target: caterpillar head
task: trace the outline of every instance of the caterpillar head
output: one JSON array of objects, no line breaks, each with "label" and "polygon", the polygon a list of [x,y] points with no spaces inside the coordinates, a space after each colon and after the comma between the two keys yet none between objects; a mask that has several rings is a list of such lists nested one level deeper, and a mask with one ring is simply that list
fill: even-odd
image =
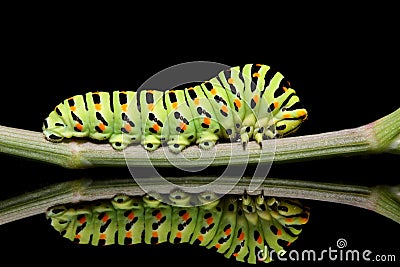
[{"label": "caterpillar head", "polygon": [[291,86],[290,82],[285,79],[283,79],[280,84],[279,88],[274,92],[274,101],[270,104],[268,108],[269,112],[273,115],[273,120],[277,136],[282,137],[294,133],[307,118],[307,110],[303,108],[303,106],[295,90]]},{"label": "caterpillar head", "polygon": [[287,225],[298,224],[304,224],[308,222],[310,211],[309,207],[306,206],[296,199],[287,199],[281,198],[283,199],[277,199],[275,203],[271,207],[275,212],[272,213],[273,217],[278,218],[284,218],[282,217],[288,218],[284,221]]},{"label": "caterpillar head", "polygon": [[300,202],[294,199],[288,200],[284,199],[280,199],[277,203],[277,210],[279,214],[286,216],[290,216],[297,215],[301,213],[302,213],[304,208]]},{"label": "caterpillar head", "polygon": [[286,136],[293,133],[298,130],[301,124],[307,119],[307,114],[308,116],[307,110],[303,108],[293,109],[291,108],[293,107],[283,107],[279,113],[275,118],[275,129],[277,133],[280,137]]}]

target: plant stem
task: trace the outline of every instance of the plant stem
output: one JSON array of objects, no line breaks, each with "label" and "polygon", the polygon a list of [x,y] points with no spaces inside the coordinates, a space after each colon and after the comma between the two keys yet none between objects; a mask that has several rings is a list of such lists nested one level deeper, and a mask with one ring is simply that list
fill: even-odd
[{"label": "plant stem", "polygon": [[148,152],[140,146],[130,146],[123,151],[116,151],[108,144],[97,144],[83,139],[77,140],[69,140],[59,143],[53,143],[44,139],[42,133],[0,126],[0,153],[2,153],[53,164],[72,169],[100,167],[125,167],[126,165],[139,167],[143,166],[168,167],[179,166],[184,167],[225,166],[229,164],[255,164],[261,162],[269,162],[282,163],[301,160],[312,160],[325,157],[341,156],[359,154],[388,152],[400,154],[400,108],[384,117],[366,125],[355,128],[311,135],[290,137],[275,140],[267,140],[262,142],[262,148],[254,142],[250,142],[244,150],[240,143],[221,143],[216,145],[215,149],[208,151],[200,150],[196,145],[187,148],[177,155],[173,154],[166,149],[160,148],[153,152]]},{"label": "plant stem", "polygon": [[[343,204],[371,210],[400,224],[400,186],[378,186],[370,187],[305,181],[276,179],[264,179],[260,187],[248,194],[258,194],[262,192],[267,196],[305,199]],[[57,184],[5,200],[0,202],[0,225],[43,213],[50,207],[60,204],[73,203],[81,201],[91,201],[99,199],[109,199],[118,193],[124,193],[130,195],[141,195],[146,192],[131,179],[103,180],[94,181],[86,179]],[[178,177],[167,179],[172,183],[180,186],[190,184],[194,190],[202,185],[208,184],[215,180],[215,177],[193,176],[184,180]],[[244,176],[228,194],[241,194],[248,189],[250,179]],[[167,194],[171,191],[163,186],[157,178],[145,178],[159,193]],[[216,193],[224,193],[230,186],[229,177],[224,180],[220,180],[218,184],[212,186]]]}]

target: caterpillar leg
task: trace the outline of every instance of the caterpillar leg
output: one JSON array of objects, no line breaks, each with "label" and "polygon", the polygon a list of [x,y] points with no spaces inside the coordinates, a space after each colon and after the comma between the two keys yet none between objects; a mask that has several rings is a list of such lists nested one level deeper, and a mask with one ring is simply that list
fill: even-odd
[{"label": "caterpillar leg", "polygon": [[197,142],[200,148],[205,150],[209,150],[213,148],[215,146],[216,142],[219,138],[216,134],[206,131],[201,133],[200,134],[197,141]]},{"label": "caterpillar leg", "polygon": [[177,143],[172,143],[174,144],[169,144],[168,147],[171,152],[177,154],[181,152],[186,146],[186,145],[179,144]]},{"label": "caterpillar leg", "polygon": [[212,149],[215,145],[216,143],[213,141],[205,141],[200,143],[199,142],[199,146],[201,149],[208,150]]},{"label": "caterpillar leg", "polygon": [[146,136],[145,136],[143,141],[142,142],[143,147],[148,151],[154,151],[161,146],[161,142],[158,138],[153,135],[148,135]]},{"label": "caterpillar leg", "polygon": [[170,137],[170,141],[167,142],[169,150],[173,153],[179,153],[191,143],[188,139],[182,136],[177,135],[175,136]]},{"label": "caterpillar leg", "polygon": [[247,127],[242,127],[240,132],[240,136],[241,142],[244,148],[246,147],[249,141],[253,134],[254,128],[253,126],[245,126]]},{"label": "caterpillar leg", "polygon": [[275,125],[273,124],[273,120],[271,120],[271,122],[264,123],[261,125],[260,125],[254,129],[254,140],[261,146],[263,140],[273,139],[277,137],[277,133],[275,129]]},{"label": "caterpillar leg", "polygon": [[115,150],[122,150],[126,148],[132,141],[128,136],[121,134],[114,134],[110,137],[109,142]]},{"label": "caterpillar leg", "polygon": [[257,143],[261,143],[262,139],[263,140],[273,139],[277,137],[277,135],[275,131],[271,130],[267,129],[269,130],[264,131],[264,130],[263,126],[262,128],[256,129],[258,131],[254,134],[254,138]]}]

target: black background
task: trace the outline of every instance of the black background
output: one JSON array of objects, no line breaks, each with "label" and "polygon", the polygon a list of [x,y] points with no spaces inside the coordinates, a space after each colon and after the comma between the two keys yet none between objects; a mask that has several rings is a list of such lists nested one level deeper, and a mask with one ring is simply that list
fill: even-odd
[{"label": "black background", "polygon": [[[398,19],[390,14],[390,9],[358,8],[351,10],[345,5],[336,9],[328,7],[316,7],[315,11],[290,13],[284,8],[252,13],[249,18],[242,17],[240,12],[206,10],[198,14],[166,14],[160,17],[149,9],[121,12],[124,8],[99,12],[90,9],[79,12],[77,7],[61,15],[61,9],[37,12],[29,7],[9,8],[7,17],[2,19],[1,84],[0,125],[41,132],[42,121],[59,101],[71,96],[97,90],[134,90],[154,74],[176,64],[195,61],[212,61],[232,66],[250,63],[261,63],[270,65],[282,72],[291,82],[309,113],[309,118],[297,134],[312,134],[357,127],[373,121],[399,108],[398,89],[399,58]],[[225,258],[220,254],[198,246],[161,244],[157,246],[144,245],[100,247],[78,246],[59,236],[47,223],[43,214],[0,226],[2,249],[0,254],[3,262],[7,260],[46,265],[62,263],[78,264],[83,263],[99,264],[107,262],[132,265],[139,260],[150,266],[164,264],[187,264],[248,266]],[[335,247],[339,237],[347,240],[349,249],[369,250],[383,254],[395,254],[399,262],[399,227],[397,223],[374,212],[353,207],[325,202],[309,201],[311,217],[299,239],[293,245],[294,250],[313,249],[317,251]],[[367,185],[383,184],[398,185],[398,156],[383,154],[335,158],[307,162],[273,165],[269,177]],[[0,154],[1,169],[1,200],[54,183],[85,177],[99,178],[128,177],[128,169],[72,170]],[[274,266],[294,263],[275,262]],[[326,263],[341,265],[347,262],[331,262]],[[316,266],[320,263],[305,262]]]}]

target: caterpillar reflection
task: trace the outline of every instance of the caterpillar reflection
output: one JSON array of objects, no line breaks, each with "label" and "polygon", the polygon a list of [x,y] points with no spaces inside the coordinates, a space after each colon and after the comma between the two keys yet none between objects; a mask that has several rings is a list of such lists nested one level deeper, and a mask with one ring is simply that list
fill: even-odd
[{"label": "caterpillar reflection", "polygon": [[245,145],[252,139],[260,144],[262,140],[288,135],[296,131],[307,117],[307,111],[301,106],[299,98],[295,91],[281,73],[273,70],[268,65],[258,64],[247,64],[242,66],[238,66],[222,71],[216,76],[198,85],[181,89],[172,89],[165,91],[147,89],[138,91],[89,92],[83,95],[75,95],[58,104],[45,120],[42,127],[45,138],[54,142],[60,142],[63,138],[80,137],[87,137],[97,140],[108,140],[116,150],[122,150],[132,143],[142,144],[147,151],[154,151],[162,145],[166,144],[171,152],[178,153],[191,144],[198,144],[201,149],[211,149],[220,140],[240,141]]},{"label": "caterpillar reflection", "polygon": [[[50,208],[46,213],[47,218],[51,221],[51,225],[64,237],[79,244],[89,244],[97,246],[116,244],[123,245],[128,245],[140,243],[153,244],[168,242],[173,244],[182,243],[188,243],[206,247],[214,250],[228,258],[233,258],[239,261],[255,264],[259,261],[269,262],[274,259],[269,256],[272,250],[283,254],[298,237],[302,230],[302,226],[308,222],[309,216],[309,209],[296,199],[265,197],[263,193],[253,196],[247,194],[239,195],[227,195],[220,198],[213,193],[205,192],[194,195],[177,190],[166,196],[154,197],[154,195],[130,196],[120,193],[110,200],[99,200],[95,202],[61,205]],[[169,202],[164,201],[167,196]]]}]

